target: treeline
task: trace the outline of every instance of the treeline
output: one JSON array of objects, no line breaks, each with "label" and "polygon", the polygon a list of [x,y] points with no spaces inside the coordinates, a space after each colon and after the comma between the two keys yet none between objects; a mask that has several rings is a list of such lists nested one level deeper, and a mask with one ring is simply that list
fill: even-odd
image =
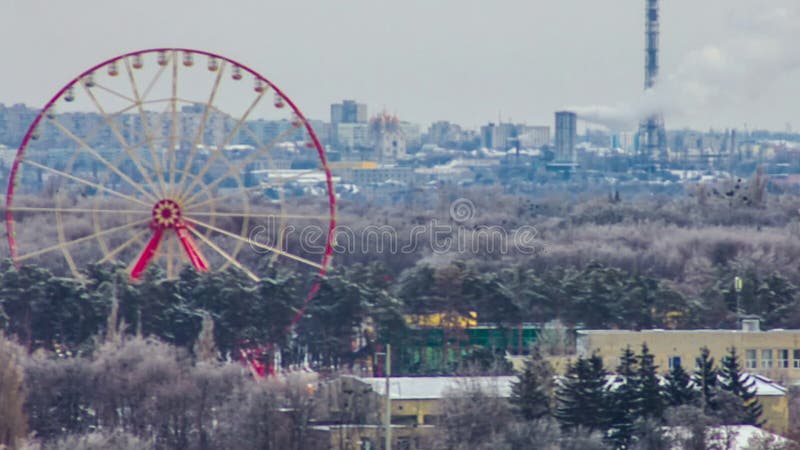
[{"label": "treeline", "polygon": [[[635,198],[594,193],[549,192],[540,198],[511,195],[498,188],[467,189],[443,188],[437,201],[416,203],[400,208],[376,203],[341,201],[337,210],[337,223],[343,228],[333,259],[335,266],[344,270],[380,263],[386,276],[399,281],[409,272],[424,270],[446,271],[454,263],[460,263],[481,273],[502,273],[512,270],[532,271],[539,278],[553,284],[571,283],[571,277],[596,272],[595,266],[622,273],[621,278],[651,280],[667,295],[680,294],[690,311],[676,326],[722,327],[733,325],[729,314],[734,276],[743,277],[745,287],[740,299],[747,313],[765,316],[767,325],[778,327],[800,326],[800,308],[795,308],[800,273],[791,268],[800,267],[800,196],[786,194],[765,196],[746,182],[731,181],[731,185],[689,187],[683,196],[639,196]],[[57,225],[38,212],[17,213],[19,246],[48,233]],[[90,214],[65,217],[64,227],[71,238],[92,233]],[[36,261],[57,275],[66,268],[62,256],[55,252]],[[535,235],[522,252],[515,250],[514,232],[524,227],[534,227]],[[474,206],[466,220],[454,220],[449,209],[459,199],[469,200]],[[526,319],[535,321],[556,319],[589,323],[577,314],[549,313]],[[305,254],[297,232],[286,237],[287,250],[316,260],[319,255]],[[312,214],[320,205],[295,199],[287,208],[299,214]],[[256,268],[267,259],[245,248],[239,255],[244,263]],[[97,246],[87,245],[81,251],[86,260],[100,260],[103,256]],[[241,223],[226,217],[218,226],[239,233]],[[597,322],[628,327],[621,319],[611,317]],[[395,297],[404,288],[393,281],[387,290]],[[647,327],[647,320],[636,320],[632,327]],[[281,267],[292,268],[290,260],[279,259]],[[435,226],[438,238],[431,237]],[[224,237],[211,234],[212,240]]]},{"label": "treeline", "polygon": [[[401,304],[378,285],[359,278],[357,270],[320,279],[317,294],[307,305],[303,299],[314,281],[292,272],[277,273],[256,283],[237,270],[199,274],[189,267],[182,271],[177,279],[166,279],[156,270],[150,270],[141,282],[131,283],[125,270],[114,266],[90,267],[84,280],[55,277],[47,270],[32,266],[16,267],[6,262],[0,273],[0,324],[8,335],[14,335],[28,351],[65,349],[73,354],[85,354],[93,348],[96,335],[121,325],[124,334],[157,338],[190,351],[206,316],[214,321],[213,336],[222,357],[237,358],[241,348],[270,345],[280,350],[286,365],[310,359],[315,365],[329,368],[352,363],[357,356],[351,349],[351,343],[361,324],[369,318],[375,325],[375,332],[363,337],[373,341],[381,331],[387,337],[391,328],[405,328]],[[293,328],[292,321],[299,315],[299,319]]]},{"label": "treeline", "polygon": [[[443,414],[437,429],[434,448],[451,450],[470,449],[570,449],[703,450],[728,447],[736,437],[731,425],[762,425],[762,408],[755,396],[754,380],[742,374],[738,356],[733,348],[716,366],[707,349],[701,349],[694,372],[688,373],[680,366],[674,367],[662,382],[656,371],[652,355],[645,345],[637,356],[629,347],[621,352],[619,365],[609,372],[597,355],[579,359],[570,364],[565,377],[554,378],[552,368],[535,350],[513,386],[510,399],[507,403],[484,386],[466,384],[450,394],[443,405]],[[791,449],[795,444],[768,438],[754,438],[749,448]]]},{"label": "treeline", "polygon": [[[413,267],[397,277],[383,264],[377,263],[340,268],[318,280],[287,271],[274,270],[257,284],[236,270],[199,274],[187,267],[177,279],[166,279],[154,269],[140,282],[130,283],[126,271],[114,266],[90,267],[84,280],[56,277],[43,268],[6,264],[0,267],[0,327],[9,335],[14,335],[28,349],[64,347],[77,354],[92,346],[93,336],[109,328],[106,320],[115,301],[118,305],[118,321],[126,324],[126,333],[153,337],[190,350],[206,314],[215,322],[214,338],[223,355],[235,355],[242,346],[270,343],[280,349],[285,365],[307,360],[319,367],[351,366],[356,360],[374,355],[386,341],[401,345],[412,339],[404,316],[444,312],[460,314],[476,311],[481,322],[509,328],[522,323],[541,323],[557,319],[569,326],[632,329],[665,328],[735,328],[737,301],[745,313],[760,315],[766,327],[800,328],[800,289],[778,273],[764,278],[745,274],[743,290],[735,293],[732,273],[719,272],[714,283],[696,296],[685,294],[664,281],[596,263],[581,269],[555,267],[543,271],[517,266],[497,271],[482,270],[476,265],[457,262],[438,266],[424,264]],[[308,303],[303,300],[311,284],[317,282],[320,288]],[[362,342],[362,348],[352,349],[352,342]]]}]

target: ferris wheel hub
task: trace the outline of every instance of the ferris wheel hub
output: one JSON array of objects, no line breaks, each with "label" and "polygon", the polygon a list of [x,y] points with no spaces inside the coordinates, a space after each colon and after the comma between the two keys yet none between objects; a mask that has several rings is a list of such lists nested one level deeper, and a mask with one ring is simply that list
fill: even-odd
[{"label": "ferris wheel hub", "polygon": [[181,207],[176,201],[169,199],[162,199],[155,204],[152,210],[153,221],[152,222],[153,228],[164,230],[178,227],[181,223]]}]

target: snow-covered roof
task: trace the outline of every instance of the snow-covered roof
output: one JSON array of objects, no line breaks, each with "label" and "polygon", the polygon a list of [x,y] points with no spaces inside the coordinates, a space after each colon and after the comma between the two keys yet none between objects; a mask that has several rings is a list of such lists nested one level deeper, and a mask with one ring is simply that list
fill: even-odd
[{"label": "snow-covered roof", "polygon": [[750,333],[759,334],[787,334],[796,335],[800,334],[800,329],[776,329],[752,331],[737,329],[684,329],[680,330],[666,329],[621,330],[617,329],[580,329],[575,332],[579,335],[612,335],[635,334],[668,334],[683,335],[700,333],[703,334],[746,334]]},{"label": "snow-covered roof", "polygon": [[[391,399],[410,400],[438,399],[443,398],[448,391],[464,387],[478,385],[489,393],[496,392],[499,397],[506,398],[510,396],[512,383],[519,379],[515,376],[499,376],[495,377],[391,377],[390,382]],[[362,381],[370,385],[374,391],[381,395],[385,395],[385,378],[370,378],[358,378]]]},{"label": "snow-covered roof", "polygon": [[[760,396],[784,396],[787,392],[787,388],[780,385],[774,382],[768,378],[760,375],[749,374],[756,382],[755,386],[757,395]],[[749,375],[747,374],[742,374],[743,377]]]},{"label": "snow-covered roof", "polygon": [[[714,427],[706,431],[710,441],[708,444],[716,444],[721,446],[718,448],[727,448],[733,450],[743,450],[751,448],[751,440],[760,440],[764,439],[773,444],[786,444],[792,442],[781,436],[756,427],[751,425],[738,425],[734,426],[724,426]],[[689,431],[684,427],[673,427],[668,429],[667,434],[674,437],[688,437]],[[678,447],[674,447],[673,450],[682,450]]]}]

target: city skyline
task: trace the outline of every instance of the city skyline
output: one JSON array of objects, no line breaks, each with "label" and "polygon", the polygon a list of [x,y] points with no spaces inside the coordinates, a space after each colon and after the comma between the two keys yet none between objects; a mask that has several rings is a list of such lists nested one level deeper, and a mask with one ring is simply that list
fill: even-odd
[{"label": "city skyline", "polygon": [[[627,0],[611,6],[578,1],[524,3],[510,0],[493,6],[444,0],[432,6],[417,1],[389,10],[362,0],[334,6],[315,1],[307,5],[269,5],[247,2],[188,9],[185,2],[161,4],[147,0],[133,5],[108,6],[96,1],[85,0],[66,5],[12,0],[3,15],[6,36],[23,36],[29,43],[22,47],[16,39],[4,39],[1,44],[8,68],[6,90],[0,101],[40,106],[64,83],[93,64],[128,50],[167,45],[182,45],[226,53],[257,69],[284,89],[310,118],[326,120],[329,105],[347,98],[368,104],[371,114],[386,109],[404,120],[427,125],[441,119],[475,128],[490,121],[551,125],[553,111],[574,108],[585,117],[605,115],[602,121],[620,129],[636,129],[618,123],[651,107],[641,93],[644,42],[643,1]],[[663,106],[670,128],[764,128],[782,131],[797,115],[791,100],[800,92],[791,80],[799,58],[786,54],[783,45],[799,35],[793,20],[799,7],[787,1],[770,2],[770,9],[755,0],[709,1],[699,5],[677,0],[662,5],[662,74],[677,80],[669,89],[686,95],[685,86],[697,88],[686,102]],[[746,31],[760,31],[769,24],[771,32],[749,41]],[[234,25],[239,33],[226,32]]]}]

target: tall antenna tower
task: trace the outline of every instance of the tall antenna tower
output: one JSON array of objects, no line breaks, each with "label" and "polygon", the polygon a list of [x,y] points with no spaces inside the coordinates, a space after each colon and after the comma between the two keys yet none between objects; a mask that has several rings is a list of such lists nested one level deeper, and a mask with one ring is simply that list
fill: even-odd
[{"label": "tall antenna tower", "polygon": [[[659,69],[658,57],[659,49],[659,0],[645,0],[646,4],[645,17],[645,80],[644,84],[645,90],[651,89],[657,81]],[[666,133],[664,126],[663,116],[658,112],[641,121],[639,133],[639,150],[641,158],[650,161],[657,157],[663,161],[667,159]]]}]

